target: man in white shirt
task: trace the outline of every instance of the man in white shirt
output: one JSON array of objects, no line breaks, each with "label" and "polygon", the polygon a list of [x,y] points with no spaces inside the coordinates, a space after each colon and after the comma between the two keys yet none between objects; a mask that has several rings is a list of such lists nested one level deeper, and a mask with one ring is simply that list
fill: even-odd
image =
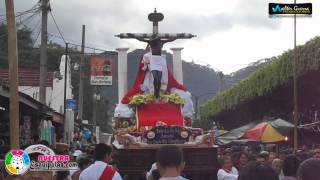
[{"label": "man in white shirt", "polygon": [[119,173],[115,171],[112,167],[107,164],[111,159],[111,155],[112,149],[111,147],[103,143],[101,143],[96,145],[94,152],[95,162],[87,168],[81,172],[79,180],[122,180],[122,179]]},{"label": "man in white shirt", "polygon": [[159,180],[188,180],[184,178],[180,176],[180,175],[184,168],[185,167],[185,163],[183,159],[183,154],[180,148],[174,145],[167,145],[162,147],[158,150],[156,159],[157,159],[156,165],[161,177]]}]

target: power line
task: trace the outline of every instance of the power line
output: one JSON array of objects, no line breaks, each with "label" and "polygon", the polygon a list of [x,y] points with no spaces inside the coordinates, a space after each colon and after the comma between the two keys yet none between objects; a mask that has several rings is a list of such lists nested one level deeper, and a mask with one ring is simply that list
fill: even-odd
[{"label": "power line", "polygon": [[[107,50],[101,49],[88,46],[84,46],[84,48],[89,49],[100,51],[104,51],[102,52],[107,51],[109,50]],[[81,46],[81,45],[73,43],[68,42],[70,43],[69,44],[77,46]]]},{"label": "power line", "polygon": [[34,41],[32,46],[34,47],[34,46],[37,41],[39,37],[41,32],[41,28],[39,28],[39,30],[37,34],[36,39]]},{"label": "power line", "polygon": [[21,24],[25,26],[25,27],[29,27],[26,25],[29,21],[30,23],[32,19],[33,20],[36,15],[38,15],[38,12],[35,13],[23,20],[18,23],[18,25]]},{"label": "power line", "polygon": [[[49,35],[62,39],[64,43],[67,43],[66,38],[64,38],[64,36],[62,34],[60,27],[58,25],[58,23],[57,23],[53,14],[51,10],[50,13],[50,14],[58,31],[59,35],[58,37],[57,35],[50,33],[48,33]],[[74,40],[69,39],[68,44],[74,45],[77,46],[81,46],[80,43]],[[108,50],[106,50],[97,48],[89,47],[91,46],[86,46],[83,48],[95,50],[101,51],[103,52]],[[70,40],[74,42],[76,42],[80,44],[71,43]]]},{"label": "power line", "polygon": [[[40,4],[38,3],[37,3],[30,9],[22,12],[16,15],[17,18],[26,14],[33,13],[33,14],[20,22],[21,23],[16,26],[18,26],[22,24],[27,27],[25,24],[28,21],[33,19],[35,15],[36,15],[40,12],[41,8]],[[67,43],[67,39],[69,44],[77,46],[81,46],[79,42],[75,40],[69,39],[64,38],[64,37],[60,28],[57,23],[53,14],[51,10],[50,13],[50,14],[57,29],[60,36],[50,33],[47,34],[50,35],[54,37],[56,37],[63,40],[64,43]],[[83,48],[90,49],[104,52],[108,50],[104,49],[102,49],[89,46],[86,46]],[[36,37],[36,40],[34,41],[34,45],[37,40],[40,34],[40,30]],[[0,35],[0,38],[7,35],[7,32],[6,34]],[[36,28],[36,27],[31,31],[33,32]],[[2,16],[6,16],[4,15],[0,15],[0,17]],[[1,20],[0,23],[1,25]],[[93,43],[88,43],[91,44]],[[38,26],[37,24],[36,26]],[[75,42],[77,43],[74,43]]]},{"label": "power line", "polygon": [[53,15],[52,11],[50,11],[50,14],[58,31],[61,37],[64,42],[65,44],[66,42],[64,38],[58,25],[56,22],[56,21]]},{"label": "power line", "polygon": [[[34,33],[35,31],[35,30],[39,28],[40,30],[39,26],[40,28],[41,21],[39,20],[35,26],[33,27],[35,28],[30,29],[32,35]],[[24,25],[23,23],[24,26],[28,28],[25,23]]]},{"label": "power line", "polygon": [[[58,25],[58,24],[55,19],[53,14],[51,10],[50,13],[50,14],[52,18],[59,33],[60,37],[58,37],[58,38],[62,39],[64,43],[67,43],[66,39],[67,40],[69,39],[64,38],[64,37],[61,32],[61,30]],[[102,51],[108,51],[106,50],[105,50],[97,48],[93,48],[89,46],[85,46],[85,48],[90,49]],[[73,44],[68,42],[68,43],[73,45],[80,46],[81,42],[74,40],[70,40],[79,44]],[[88,44],[95,45],[89,42],[85,42]],[[50,35],[52,35],[57,37],[56,35],[52,34]]]},{"label": "power line", "polygon": [[[66,42],[67,43],[71,45],[73,45],[77,47],[78,46],[82,46],[79,44],[77,44],[77,41],[69,38],[65,38]],[[100,51],[104,52],[109,50],[97,48],[89,46],[84,46],[84,48],[89,49]],[[62,39],[61,37],[52,33],[48,33],[48,35],[61,39]]]},{"label": "power line", "polygon": [[[38,5],[40,4],[38,3],[36,4],[29,9],[21,12],[17,13],[16,17],[15,15],[16,18],[30,13],[34,13],[40,10],[42,8]],[[4,14],[5,15],[0,15],[1,16],[5,17],[4,18],[1,22],[0,20],[0,24],[4,23],[5,21],[6,23],[6,15]]]},{"label": "power line", "polygon": [[[40,8],[41,7],[36,7],[38,8],[34,8],[18,13],[17,13],[16,17],[15,15],[16,18],[22,16],[26,14],[37,12]],[[4,17],[5,20],[6,16],[7,15],[2,15],[0,16]]]},{"label": "power line", "polygon": [[[26,27],[29,27],[24,23],[26,23],[31,20],[36,16],[34,15],[36,15],[40,12],[35,12],[35,13],[29,16],[25,19],[21,21],[18,23],[17,22],[17,27],[18,27],[22,25]],[[8,32],[1,35],[0,34],[0,38],[4,37],[8,35],[8,33]],[[32,29],[31,32],[32,33],[35,28],[36,30],[36,28],[39,24],[39,23],[35,26],[36,27]]]}]

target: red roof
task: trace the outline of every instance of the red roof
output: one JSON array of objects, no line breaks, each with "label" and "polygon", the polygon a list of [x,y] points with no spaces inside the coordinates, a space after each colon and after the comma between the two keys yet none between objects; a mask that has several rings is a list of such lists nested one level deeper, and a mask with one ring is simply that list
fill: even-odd
[{"label": "red roof", "polygon": [[[39,87],[40,79],[40,72],[39,70],[29,69],[19,69],[19,75],[18,73],[19,81],[19,86],[28,86]],[[3,83],[8,84],[8,69],[0,69],[0,81],[5,82]],[[48,87],[52,87],[53,85],[53,72],[47,72],[46,86]]]}]

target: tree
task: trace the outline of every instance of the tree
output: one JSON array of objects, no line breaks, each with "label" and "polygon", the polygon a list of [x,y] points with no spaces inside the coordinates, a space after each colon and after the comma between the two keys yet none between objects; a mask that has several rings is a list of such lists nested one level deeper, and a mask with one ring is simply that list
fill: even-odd
[{"label": "tree", "polygon": [[[19,28],[17,33],[18,37],[18,53],[19,67],[22,68],[35,69],[39,69],[40,65],[40,52],[39,47],[35,45],[35,41],[32,37],[32,33],[30,29],[25,26],[21,27],[23,28]],[[64,47],[56,43],[50,42],[48,44],[48,70],[50,71],[59,70],[60,59],[61,55],[65,52]],[[8,69],[7,51],[8,53],[7,44],[7,24],[1,24],[0,27],[0,68]]]},{"label": "tree", "polygon": [[[18,29],[17,33],[18,43],[18,53],[19,64],[21,59],[25,59],[30,55],[33,48],[33,42],[30,29],[29,29],[25,27]],[[0,24],[0,68],[8,68],[8,61],[7,59],[8,51],[7,40],[8,42],[7,29],[7,25],[5,24]]]}]

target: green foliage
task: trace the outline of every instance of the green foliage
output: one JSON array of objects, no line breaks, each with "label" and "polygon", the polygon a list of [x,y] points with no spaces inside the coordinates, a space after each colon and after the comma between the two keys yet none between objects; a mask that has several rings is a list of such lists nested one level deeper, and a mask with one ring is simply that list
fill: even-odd
[{"label": "green foliage", "polygon": [[[294,50],[290,50],[285,52],[281,55],[277,57],[272,58],[273,62],[267,65],[263,68],[258,71],[245,80],[242,81],[229,90],[216,97],[201,107],[200,112],[203,121],[211,120],[220,113],[225,111],[234,109],[238,105],[246,101],[248,101],[260,96],[263,96],[272,91],[276,88],[289,82],[293,77],[292,62],[294,55]],[[316,37],[305,44],[305,45],[297,47],[296,51],[297,65],[297,72],[299,76],[311,71],[320,70],[320,37]]]},{"label": "green foliage", "polygon": [[[18,58],[21,59],[26,59],[26,57],[30,56],[31,52],[33,48],[33,43],[30,29],[23,27],[25,28],[18,29],[17,33],[18,43]],[[8,63],[7,59],[8,47],[7,42],[8,38],[7,33],[7,26],[4,24],[0,24],[0,67],[3,68],[8,68]]]},{"label": "green foliage", "polygon": [[[33,41],[32,37],[32,33],[30,29],[24,26],[18,29],[17,33],[18,43],[18,63],[20,68],[38,69],[40,65],[40,51],[39,47],[35,47],[34,39]],[[61,55],[65,52],[64,48],[60,45],[55,43],[49,42],[47,47],[48,55],[48,70],[53,71],[59,69],[60,59]],[[8,68],[8,64],[7,53],[8,53],[7,42],[8,38],[7,33],[7,26],[4,24],[0,24],[0,68],[4,68],[4,69]]]}]

